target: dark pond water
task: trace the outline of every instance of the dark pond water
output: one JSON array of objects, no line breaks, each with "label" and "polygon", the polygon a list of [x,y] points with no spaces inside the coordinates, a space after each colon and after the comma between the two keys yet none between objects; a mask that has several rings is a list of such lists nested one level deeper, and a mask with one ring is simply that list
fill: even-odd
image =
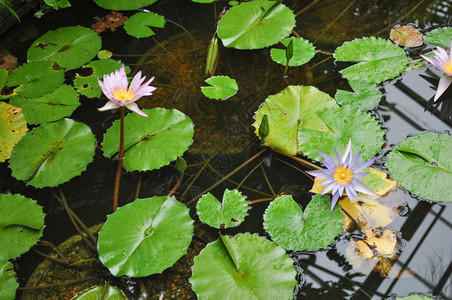
[{"label": "dark pond water", "polygon": [[[220,1],[213,5],[194,4],[187,0],[160,1],[152,6],[152,10],[181,25],[191,33],[192,37],[171,22],[153,38],[135,39],[125,35],[122,28],[102,33],[103,48],[113,51],[115,58],[148,76],[155,75],[158,89],[154,96],[140,102],[140,107],[178,108],[192,118],[196,128],[194,143],[184,156],[189,165],[181,185],[175,195],[182,202],[191,203],[204,191],[258,152],[261,148],[252,128],[254,112],[268,95],[276,94],[288,85],[312,85],[334,97],[336,89],[347,89],[347,84],[341,78],[330,56],[318,54],[307,68],[291,68],[286,79],[281,80],[282,68],[271,62],[267,50],[244,51],[221,49],[218,73],[227,74],[236,79],[240,88],[237,95],[225,102],[208,100],[198,90],[204,79],[204,64],[207,45],[214,32],[215,16],[228,2]],[[401,242],[398,256],[380,262],[372,261],[358,267],[347,256],[348,236],[341,236],[333,248],[315,253],[296,252],[292,254],[299,271],[299,283],[295,293],[297,299],[383,299],[395,294],[405,296],[412,292],[433,293],[445,299],[452,299],[452,205],[418,201],[400,188],[379,199],[399,214],[385,227],[397,232]],[[395,24],[414,24],[425,32],[450,24],[452,17],[452,1],[325,1],[318,1],[297,17],[297,33],[313,42],[318,49],[330,52],[347,40],[372,35],[388,38],[389,30]],[[90,226],[104,222],[111,208],[116,162],[105,159],[99,149],[94,160],[82,175],[56,188],[36,189],[12,178],[7,163],[0,164],[0,192],[20,193],[38,201],[47,215],[43,239],[57,245],[76,233],[64,209],[54,196],[62,192],[70,206],[86,225]],[[402,77],[381,86],[385,98],[375,112],[384,122],[387,142],[377,163],[384,171],[382,154],[411,135],[431,130],[440,132],[452,129],[452,118],[429,106],[428,102],[435,92],[420,74],[438,78],[441,74],[432,68],[407,72]],[[225,188],[235,188],[242,180],[241,189],[249,201],[270,197],[273,192],[291,194],[304,207],[311,198],[312,182],[295,168],[306,169],[293,160],[267,150],[264,154],[210,192],[220,196]],[[7,49],[24,64],[29,45],[38,37],[48,31],[62,26],[81,25],[89,27],[95,22],[93,16],[103,16],[109,13],[87,1],[73,1],[73,7],[56,12],[50,12],[40,19],[25,16],[21,23],[6,31],[0,41],[0,49]],[[156,171],[144,173],[124,173],[120,191],[120,206],[134,200],[138,184],[140,197],[168,194],[180,175],[170,166]],[[72,118],[88,124],[100,142],[104,132],[119,115],[109,113],[100,113],[96,111],[106,100],[81,98],[82,105],[73,113]],[[15,261],[19,285],[24,288],[33,270],[42,261],[42,257],[32,250]],[[268,203],[262,202],[253,206],[245,222],[240,227],[225,233],[246,232],[262,232],[262,214]],[[117,283],[128,289],[133,299],[144,299],[142,281],[125,279]],[[312,1],[286,1],[297,12],[308,6]],[[49,248],[40,246],[39,251],[49,252]],[[149,294],[149,299],[158,299],[157,294]],[[182,298],[181,294],[173,293],[174,298]],[[423,47],[408,51],[421,52]],[[18,297],[24,293],[19,288]]]}]

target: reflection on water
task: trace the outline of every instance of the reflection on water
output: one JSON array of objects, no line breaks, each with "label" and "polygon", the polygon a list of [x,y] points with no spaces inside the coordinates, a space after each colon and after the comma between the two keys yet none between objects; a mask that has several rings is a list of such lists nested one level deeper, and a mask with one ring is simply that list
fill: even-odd
[{"label": "reflection on water", "polygon": [[[220,180],[260,150],[252,125],[254,112],[268,95],[275,94],[289,84],[313,85],[331,95],[338,89],[347,89],[347,85],[340,77],[330,56],[318,54],[308,68],[291,68],[286,79],[281,79],[283,67],[272,64],[267,50],[243,51],[221,48],[218,72],[230,75],[237,80],[240,90],[236,96],[225,102],[206,99],[198,90],[204,79],[204,59],[208,42],[214,31],[212,6],[203,6],[186,1],[175,6],[171,1],[163,1],[154,8],[169,19],[176,20],[190,32],[191,37],[171,23],[154,39],[136,40],[125,36],[126,42],[117,44],[118,35],[104,32],[104,47],[114,51],[126,64],[137,65],[147,76],[156,75],[155,83],[159,88],[154,97],[141,103],[145,107],[159,106],[180,109],[194,120],[196,131],[194,144],[185,156],[190,167],[176,196],[182,202],[189,203],[196,200],[196,196]],[[369,261],[370,268],[355,270],[346,255],[346,248],[352,238],[341,235],[336,245],[328,250],[315,253],[296,252],[292,254],[300,273],[296,294],[298,299],[380,299],[394,294],[404,296],[411,292],[432,292],[445,298],[452,298],[451,262],[452,256],[452,206],[448,204],[435,204],[415,199],[400,189],[375,201],[390,203],[389,209],[406,211],[385,226],[399,234],[401,245],[396,256],[386,265],[385,276],[373,270],[380,261]],[[452,1],[349,1],[286,1],[301,15],[297,19],[297,33],[316,43],[321,50],[332,51],[344,41],[379,33],[386,39],[392,25],[410,23],[427,30],[450,23],[452,16]],[[452,104],[450,92],[434,106],[430,100],[434,93],[430,87],[439,78],[436,70],[423,70],[409,72],[393,82],[382,85],[384,100],[376,112],[385,122],[387,128],[385,153],[408,136],[433,129],[439,132],[452,129],[449,111]],[[311,197],[309,191],[313,183],[298,170],[306,168],[285,157],[267,151],[259,160],[240,170],[210,192],[221,195],[225,188],[235,188],[238,184],[249,200],[265,199],[280,193],[291,193],[304,208]],[[97,154],[95,163],[90,165],[87,172],[61,187],[72,206],[89,226],[103,221],[109,209],[115,164]],[[64,211],[52,197],[51,189],[35,190],[11,179],[6,164],[0,164],[1,191],[20,192],[39,201],[48,214],[45,238],[57,243],[74,233]],[[125,175],[121,192],[122,205],[132,200],[137,183],[141,181],[140,197],[164,194],[174,186],[178,176],[170,167],[146,174],[132,173]],[[96,114],[96,102],[83,100],[83,107],[75,112],[74,117],[88,123],[99,138],[117,116],[109,114]],[[227,233],[246,231],[262,233],[262,213],[268,205],[265,201],[254,205],[243,226]],[[19,267],[25,270],[39,261],[39,256],[28,254],[19,260]],[[136,282],[129,289],[137,299],[140,292]],[[354,231],[356,238],[364,239],[360,231]],[[219,1],[216,7],[219,11],[226,2]],[[92,10],[100,17],[106,11]],[[25,285],[27,274],[18,280]],[[38,36],[49,29],[41,27]],[[434,78],[426,81],[422,74]],[[67,228],[63,237],[60,228]],[[54,20],[54,15],[48,15],[47,19]],[[80,192],[80,185],[87,188]]]}]

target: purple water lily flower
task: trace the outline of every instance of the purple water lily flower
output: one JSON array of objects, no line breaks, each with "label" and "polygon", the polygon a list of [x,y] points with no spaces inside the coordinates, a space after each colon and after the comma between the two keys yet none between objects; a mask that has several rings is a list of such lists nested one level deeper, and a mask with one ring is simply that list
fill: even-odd
[{"label": "purple water lily flower", "polygon": [[446,50],[438,46],[436,50],[432,50],[436,57],[432,58],[422,55],[420,56],[432,64],[444,73],[440,79],[437,90],[435,94],[434,101],[436,101],[446,90],[452,82],[452,42],[451,47],[448,54]]},{"label": "purple water lily flower", "polygon": [[354,202],[354,196],[357,196],[357,192],[365,193],[369,195],[377,195],[367,187],[358,179],[368,174],[368,172],[359,172],[372,165],[376,158],[373,158],[367,162],[364,160],[358,163],[361,152],[352,158],[352,145],[350,140],[344,154],[341,159],[336,149],[335,152],[337,162],[331,157],[319,150],[317,150],[324,159],[322,162],[327,168],[313,171],[307,171],[309,174],[324,180],[320,185],[326,185],[321,195],[328,193],[330,190],[332,193],[332,198],[331,211],[332,211],[340,197],[342,197],[344,190],[352,202]]},{"label": "purple water lily flower", "polygon": [[115,71],[110,74],[103,76],[103,82],[98,79],[98,82],[105,96],[110,100],[102,107],[97,110],[102,111],[114,109],[124,106],[133,111],[143,116],[147,117],[147,114],[140,110],[138,106],[135,102],[144,96],[150,96],[156,88],[149,85],[154,79],[154,77],[150,78],[147,82],[143,83],[146,78],[145,76],[141,77],[141,70],[133,77],[129,87],[124,65],[122,65],[120,69]]}]

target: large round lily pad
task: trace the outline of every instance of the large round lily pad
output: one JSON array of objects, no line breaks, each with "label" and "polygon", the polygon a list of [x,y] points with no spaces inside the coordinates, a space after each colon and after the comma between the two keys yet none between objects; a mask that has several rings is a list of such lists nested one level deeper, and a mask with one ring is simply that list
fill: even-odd
[{"label": "large round lily pad", "polygon": [[22,109],[15,107],[4,102],[0,102],[0,162],[6,161],[11,155],[12,150],[21,138],[25,135],[28,130],[26,121],[22,112]]},{"label": "large round lily pad", "polygon": [[222,42],[225,47],[233,47],[239,49],[258,49],[267,47],[277,43],[286,37],[290,34],[295,25],[295,16],[293,11],[278,1],[258,0],[248,2],[244,2],[231,8],[227,13],[222,16],[218,26],[217,33]]},{"label": "large round lily pad", "polygon": [[432,132],[411,137],[406,139],[395,147],[388,155],[388,160],[385,165],[387,166],[393,179],[397,180],[400,186],[421,197],[433,201],[441,201],[452,202],[452,190],[449,188],[452,181],[452,137],[448,134],[440,134]]},{"label": "large round lily pad", "polygon": [[[157,169],[168,164],[186,151],[191,144],[194,132],[194,126],[191,120],[186,115],[176,109],[152,108],[143,110],[149,117],[143,117],[137,114],[128,114],[124,119],[125,124],[124,143],[124,168],[128,171],[133,171],[137,170],[142,171]],[[120,120],[116,120],[113,124],[107,131],[104,136],[104,140],[102,144],[104,155],[109,158],[114,157],[119,151],[120,127]]]},{"label": "large round lily pad", "polygon": [[56,186],[69,180],[81,174],[92,160],[95,152],[95,138],[89,127],[85,124],[68,119],[63,119],[53,123],[46,123],[39,126],[28,132],[19,142],[14,148],[9,162],[9,166],[12,171],[12,176],[19,180],[27,181],[28,184],[38,188]]},{"label": "large round lily pad", "polygon": [[293,199],[291,195],[284,195],[277,198],[271,202],[264,215],[264,228],[270,235],[273,240],[286,249],[295,250],[315,250],[326,247],[334,242],[335,238],[343,232],[342,223],[344,220],[344,216],[340,211],[340,206],[336,206],[330,213],[331,201],[329,195],[315,195],[306,208],[304,213],[298,204]]},{"label": "large round lily pad", "polygon": [[62,27],[48,32],[36,40],[29,49],[27,55],[27,59],[30,61],[38,61],[43,60],[56,62],[61,67],[69,70],[77,68],[88,62],[95,57],[101,48],[101,38],[92,29],[80,26],[73,26],[69,27]]},{"label": "large round lily pad", "polygon": [[29,248],[38,242],[42,235],[44,227],[44,219],[45,215],[42,210],[42,207],[37,204],[36,201],[18,194],[0,194],[0,261],[5,261],[15,258],[29,250]]},{"label": "large round lily pad", "polygon": [[215,242],[208,244],[194,260],[190,282],[199,299],[293,299],[294,288],[297,282],[295,278],[296,274],[292,259],[287,255],[284,249],[264,237],[253,234],[238,234],[234,237],[222,236]]},{"label": "large round lily pad", "polygon": [[103,264],[116,276],[123,276],[140,277],[158,273],[172,266],[181,256],[185,254],[192,239],[193,229],[193,222],[189,214],[189,209],[183,204],[168,196],[155,196],[151,198],[137,199],[131,203],[119,208],[116,212],[108,216],[105,224],[99,233],[98,246],[99,257]]},{"label": "large round lily pad", "polygon": [[126,0],[128,1],[121,0],[94,0],[95,3],[99,6],[106,9],[117,10],[135,10],[152,4],[158,0]]}]

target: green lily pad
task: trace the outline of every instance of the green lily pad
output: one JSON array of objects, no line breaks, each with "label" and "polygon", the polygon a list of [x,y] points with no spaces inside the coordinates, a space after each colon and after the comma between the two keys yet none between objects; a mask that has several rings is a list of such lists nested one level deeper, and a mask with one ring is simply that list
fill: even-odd
[{"label": "green lily pad", "polygon": [[368,160],[374,157],[381,149],[385,141],[384,136],[385,130],[381,128],[381,124],[369,113],[361,111],[357,108],[353,108],[348,106],[343,106],[337,109],[333,108],[327,108],[317,112],[318,117],[325,123],[327,130],[323,130],[308,128],[301,126],[298,137],[299,147],[299,151],[310,158],[317,161],[323,160],[317,150],[318,149],[330,156],[334,158],[334,148],[340,153],[344,153],[350,138],[352,142],[352,153],[356,154],[360,151],[362,152],[360,159]]},{"label": "green lily pad", "polygon": [[[308,62],[313,58],[316,53],[315,47],[307,40],[300,38],[292,37],[285,39],[281,42],[286,48],[292,40],[293,44],[293,53],[292,57],[289,61],[288,66],[300,66]],[[272,60],[280,64],[286,66],[287,62],[286,53],[286,49],[272,48],[270,51],[270,53]]]},{"label": "green lily pad", "polygon": [[426,35],[424,35],[424,42],[427,43],[443,47],[449,47],[451,46],[452,36],[452,27],[442,27],[444,28],[440,28],[433,30]]},{"label": "green lily pad", "polygon": [[155,196],[151,198],[139,199],[120,208],[114,213],[108,216],[105,224],[99,233],[98,244],[99,257],[102,262],[114,276],[123,276],[140,277],[158,273],[172,266],[187,250],[192,239],[193,229],[193,222],[189,214],[189,209],[183,204],[168,196]]},{"label": "green lily pad", "polygon": [[199,299],[293,299],[294,288],[297,282],[295,278],[296,274],[293,261],[286,253],[284,249],[264,237],[254,234],[238,234],[234,237],[222,236],[216,241],[207,245],[194,260],[190,282]]},{"label": "green lily pad", "polygon": [[[191,144],[194,132],[194,126],[190,118],[181,112],[174,109],[155,108],[142,110],[149,115],[145,118],[137,114],[128,114],[124,119],[125,125],[124,132],[124,168],[128,171],[144,171],[157,169],[168,164],[186,151]],[[104,135],[104,139],[102,146],[105,156],[112,159],[119,151],[120,120],[116,120]]]},{"label": "green lily pad", "polygon": [[22,108],[26,119],[29,124],[38,124],[55,121],[71,115],[74,110],[80,105],[79,98],[79,94],[75,91],[73,87],[65,84],[63,84],[51,93],[38,98],[28,98],[17,96],[11,98],[10,103],[15,106]]},{"label": "green lily pad", "polygon": [[225,47],[233,47],[239,49],[258,49],[267,47],[277,43],[286,37],[290,34],[295,25],[295,16],[292,10],[279,2],[275,1],[261,0],[257,0],[249,2],[243,2],[238,5],[231,7],[229,11],[221,17],[217,30],[217,34]]},{"label": "green lily pad", "polygon": [[95,3],[99,6],[106,9],[117,10],[134,10],[145,7],[152,4],[158,0],[126,0],[128,1],[120,0],[94,0]]},{"label": "green lily pad", "polygon": [[356,107],[364,111],[370,110],[374,108],[378,105],[381,100],[383,95],[376,85],[372,83],[366,81],[356,80],[350,80],[349,83],[354,92],[352,92],[341,90],[337,90],[335,97],[338,104],[344,105],[348,105],[352,107]]},{"label": "green lily pad", "polygon": [[216,1],[217,0],[192,0],[192,2],[201,3],[212,3]]},{"label": "green lily pad", "polygon": [[4,102],[0,102],[0,162],[6,161],[11,155],[12,150],[19,141],[26,133],[28,131],[27,124],[21,109],[8,104]]},{"label": "green lily pad", "polygon": [[399,185],[414,194],[431,201],[439,201],[452,202],[452,192],[449,187],[452,180],[452,137],[447,134],[440,134],[432,132],[411,137],[406,139],[395,147],[388,155],[388,160],[385,164],[389,170],[392,178],[398,181]]},{"label": "green lily pad", "polygon": [[29,61],[39,61],[43,60],[56,62],[59,66],[68,70],[76,69],[77,68],[88,62],[95,57],[101,48],[101,38],[92,29],[80,26],[73,26],[69,27],[62,27],[48,32],[36,40],[28,50],[27,57]]},{"label": "green lily pad", "polygon": [[425,295],[419,294],[414,294],[412,295],[411,295],[403,297],[397,297],[394,299],[399,300],[434,300],[438,298],[433,298]]},{"label": "green lily pad", "polygon": [[201,221],[212,227],[219,228],[227,228],[237,226],[244,221],[249,207],[245,197],[236,189],[233,190],[225,189],[222,203],[217,200],[217,198],[210,193],[203,195],[199,200],[197,206],[197,212]]},{"label": "green lily pad", "polygon": [[0,89],[3,88],[6,83],[9,73],[8,70],[0,68]]},{"label": "green lily pad", "polygon": [[238,90],[238,86],[235,80],[227,76],[214,76],[205,80],[205,82],[212,86],[202,86],[201,91],[205,96],[211,99],[218,99],[225,100],[231,97],[236,94]]},{"label": "green lily pad", "polygon": [[38,188],[56,186],[69,180],[81,174],[92,160],[95,152],[95,138],[89,127],[83,123],[74,121],[70,119],[63,119],[53,123],[46,123],[39,126],[28,132],[17,144],[14,148],[9,162],[9,166],[12,171],[12,176],[19,180],[27,181],[28,184]]},{"label": "green lily pad", "polygon": [[340,211],[340,206],[336,205],[332,212],[330,212],[331,200],[328,195],[321,195],[317,194],[312,199],[307,206],[304,213],[298,204],[293,199],[291,195],[284,195],[277,198],[271,202],[264,214],[264,228],[270,235],[273,240],[286,249],[295,250],[315,250],[324,248],[333,243],[336,237],[343,232],[342,223],[344,220],[344,216]]},{"label": "green lily pad", "polygon": [[97,55],[97,57],[101,60],[105,60],[111,58],[113,56],[113,52],[109,51],[111,50],[107,50],[103,49],[105,50],[100,50]]},{"label": "green lily pad", "polygon": [[29,248],[38,242],[42,235],[44,227],[44,219],[45,215],[42,210],[42,207],[37,204],[36,201],[18,194],[0,194],[0,261],[5,261],[15,258],[29,250]]},{"label": "green lily pad", "polygon": [[[74,81],[74,86],[79,93],[89,98],[101,98],[102,92],[97,79],[102,79],[104,74],[109,74],[119,69],[123,64],[122,62],[110,59],[106,59],[104,60],[99,60],[93,61],[86,65],[82,67],[82,72],[76,73]],[[125,68],[126,73],[130,72],[130,69],[127,65]]]},{"label": "green lily pad", "polygon": [[338,108],[336,102],[327,94],[322,92],[311,86],[289,86],[277,94],[268,97],[260,108],[256,112],[254,125],[257,135],[263,116],[267,115],[269,126],[269,134],[265,138],[265,144],[275,150],[289,154],[294,155],[298,152],[298,143],[297,138],[300,125],[304,127],[319,130],[327,130],[327,126],[316,114],[316,112],[326,107]]},{"label": "green lily pad", "polygon": [[358,39],[345,43],[336,50],[333,56],[337,61],[355,62],[358,61],[360,62],[340,71],[343,77],[349,80],[364,80],[373,83],[380,83],[398,76],[404,71],[408,62],[407,56],[404,50],[395,44],[388,40],[373,37]]},{"label": "green lily pad", "polygon": [[131,16],[126,20],[124,24],[124,28],[128,34],[137,38],[142,38],[151,36],[156,34],[150,27],[164,28],[165,24],[165,20],[163,16],[152,12],[140,12]]},{"label": "green lily pad", "polygon": [[11,87],[21,85],[22,87],[20,92],[20,96],[25,97],[40,97],[55,90],[58,87],[64,82],[64,72],[61,70],[54,69],[54,63],[49,61],[35,61],[24,64],[14,70],[7,79],[7,85]]},{"label": "green lily pad", "polygon": [[117,287],[107,284],[105,285],[99,285],[91,287],[80,292],[74,297],[73,296],[72,300],[95,300],[99,299],[112,300],[119,300],[124,299],[124,300],[128,299],[124,293],[119,289]]},{"label": "green lily pad", "polygon": [[19,286],[15,279],[14,267],[12,263],[8,261],[0,261],[0,299],[7,300],[12,300],[16,299],[16,290]]}]

